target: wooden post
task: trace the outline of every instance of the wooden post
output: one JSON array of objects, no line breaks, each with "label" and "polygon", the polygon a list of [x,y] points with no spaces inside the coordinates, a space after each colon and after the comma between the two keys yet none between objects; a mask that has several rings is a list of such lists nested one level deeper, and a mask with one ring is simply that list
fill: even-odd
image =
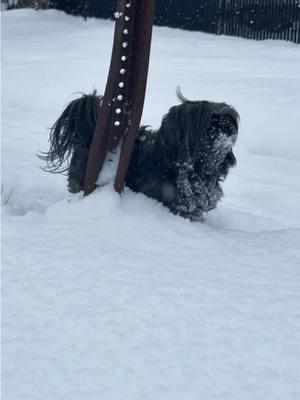
[{"label": "wooden post", "polygon": [[100,108],[99,116],[91,145],[87,167],[84,191],[86,196],[96,188],[96,181],[104,163],[107,152],[115,150],[122,140],[122,147],[115,183],[115,189],[119,192],[123,190],[125,178],[131,155],[141,118],[144,101],[148,70],[154,12],[154,0],[118,0],[117,5],[114,40],[110,67],[105,91]]},{"label": "wooden post", "polygon": [[130,113],[130,118],[127,131],[124,137],[119,163],[114,185],[116,192],[121,192],[124,187],[125,178],[134,145],[135,140],[142,116],[147,81],[151,43],[154,14],[154,0],[139,0],[136,6],[135,19],[132,53],[133,58],[132,63],[132,71],[129,92],[128,101],[131,108]]}]

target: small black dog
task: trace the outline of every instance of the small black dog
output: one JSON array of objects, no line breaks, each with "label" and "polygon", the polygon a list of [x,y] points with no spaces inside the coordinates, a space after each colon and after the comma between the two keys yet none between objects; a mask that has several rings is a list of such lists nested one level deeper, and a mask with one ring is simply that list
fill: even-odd
[{"label": "small black dog", "polygon": [[[218,201],[222,196],[222,190],[220,184],[226,177],[230,168],[237,164],[232,148],[237,138],[239,117],[237,112],[231,107],[224,103],[215,103],[207,101],[188,101],[178,89],[177,94],[182,104],[172,107],[163,118],[161,126],[156,132],[141,126],[134,148],[125,181],[126,185],[135,192],[140,192],[163,203],[174,213],[192,219],[202,219],[203,213],[215,208]],[[42,157],[48,164],[47,170],[51,172],[68,172],[68,188],[70,192],[75,193],[83,189],[84,180],[89,151],[99,113],[101,98],[94,93],[72,101],[67,107],[51,129],[50,140],[50,150]]]}]

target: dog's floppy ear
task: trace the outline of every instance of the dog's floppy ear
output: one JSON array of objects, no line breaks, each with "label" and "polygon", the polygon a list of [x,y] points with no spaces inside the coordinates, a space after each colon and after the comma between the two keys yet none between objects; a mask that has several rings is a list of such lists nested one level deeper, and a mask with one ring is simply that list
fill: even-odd
[{"label": "dog's floppy ear", "polygon": [[158,138],[159,142],[165,147],[165,151],[170,161],[174,161],[178,164],[183,164],[189,161],[192,149],[191,148],[193,136],[196,135],[194,131],[196,127],[194,119],[195,119],[195,109],[197,112],[199,107],[195,107],[195,103],[182,98],[183,104],[173,106],[163,118],[161,127],[159,131]]},{"label": "dog's floppy ear", "polygon": [[169,111],[163,118],[161,126],[158,133],[158,141],[161,147],[163,146],[165,154],[167,158],[170,162],[180,162],[184,157],[183,153],[186,146],[185,139],[187,139],[185,132],[186,128],[184,120],[184,108],[183,104],[178,106],[173,106]]}]

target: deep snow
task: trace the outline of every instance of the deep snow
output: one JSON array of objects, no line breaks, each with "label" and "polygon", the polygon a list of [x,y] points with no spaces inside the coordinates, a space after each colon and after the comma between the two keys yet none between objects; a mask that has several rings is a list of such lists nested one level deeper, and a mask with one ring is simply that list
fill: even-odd
[{"label": "deep snow", "polygon": [[239,163],[224,184],[225,197],[217,210],[209,214],[204,224],[190,222],[175,216],[155,201],[127,190],[120,198],[109,186],[83,200],[81,195],[72,196],[67,193],[65,177],[42,172],[35,152],[47,149],[48,129],[75,91],[103,90],[109,62],[113,30],[112,22],[97,20],[84,21],[56,11],[38,12],[21,10],[2,13],[3,64],[2,69],[2,243],[3,247],[2,262],[2,395],[7,400],[157,399],[168,400],[298,400],[300,396],[300,136],[299,128],[300,58],[299,46],[283,42],[258,42],[155,27],[148,88],[143,122],[158,127],[161,117],[175,101],[175,87],[180,84],[185,97],[228,102],[236,107],[241,116],[240,136],[234,151]]}]

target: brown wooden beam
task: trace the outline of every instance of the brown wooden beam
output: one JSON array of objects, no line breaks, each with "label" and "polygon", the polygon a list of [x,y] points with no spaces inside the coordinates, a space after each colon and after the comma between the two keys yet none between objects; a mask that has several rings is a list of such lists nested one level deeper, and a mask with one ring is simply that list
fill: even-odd
[{"label": "brown wooden beam", "polygon": [[129,102],[132,106],[132,112],[127,134],[125,136],[122,144],[122,148],[114,187],[117,192],[121,192],[124,187],[125,178],[132,153],[136,137],[140,124],[144,103],[148,73],[154,13],[155,4],[153,0],[140,0],[136,6],[135,13],[135,20],[133,44],[133,56],[131,82],[129,90]]},{"label": "brown wooden beam", "polygon": [[121,154],[115,181],[115,189],[119,192],[123,190],[125,178],[138,128],[140,123],[143,108],[148,70],[154,12],[154,0],[118,0],[117,5],[114,40],[110,67],[105,92],[100,107],[99,116],[90,150],[85,180],[84,193],[88,195],[95,189],[98,176],[103,166],[107,152],[114,151],[122,140]]}]

